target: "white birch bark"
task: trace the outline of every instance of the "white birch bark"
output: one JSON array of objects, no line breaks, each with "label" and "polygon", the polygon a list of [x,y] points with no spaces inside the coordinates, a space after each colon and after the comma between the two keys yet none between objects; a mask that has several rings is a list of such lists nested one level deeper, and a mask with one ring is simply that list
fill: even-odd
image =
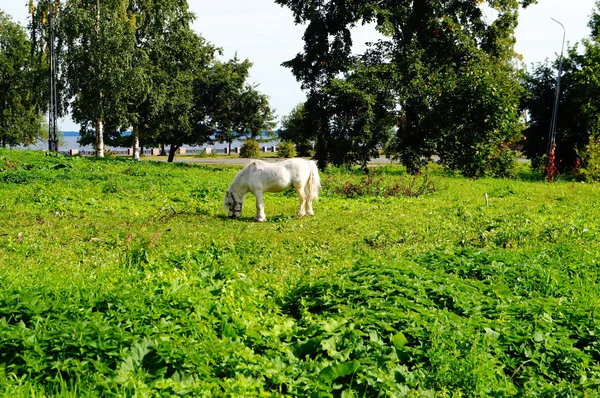
[{"label": "white birch bark", "polygon": [[133,126],[133,160],[139,161],[140,159],[140,155],[139,134],[139,127],[137,124]]},{"label": "white birch bark", "polygon": [[103,158],[104,156],[104,149],[103,128],[103,124],[101,119],[97,119],[96,122],[96,156],[99,157]]}]

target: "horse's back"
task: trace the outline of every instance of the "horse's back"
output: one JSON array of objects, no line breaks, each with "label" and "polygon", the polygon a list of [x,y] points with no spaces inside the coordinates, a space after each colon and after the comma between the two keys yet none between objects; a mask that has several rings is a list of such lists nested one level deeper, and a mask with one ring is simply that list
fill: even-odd
[{"label": "horse's back", "polygon": [[240,177],[252,192],[259,190],[265,192],[280,192],[292,186],[298,188],[305,185],[311,174],[311,169],[309,161],[301,158],[293,158],[273,163],[258,160],[254,160],[245,167],[240,174],[244,175]]}]

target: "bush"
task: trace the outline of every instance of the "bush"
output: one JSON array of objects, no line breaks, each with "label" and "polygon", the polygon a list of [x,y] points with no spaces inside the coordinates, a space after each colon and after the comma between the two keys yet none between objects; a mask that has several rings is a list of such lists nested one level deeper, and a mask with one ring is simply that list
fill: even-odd
[{"label": "bush", "polygon": [[576,174],[580,175],[587,181],[600,181],[600,138],[592,136],[589,143],[584,150],[578,153],[579,157],[581,158],[582,166],[579,170],[575,170]]},{"label": "bush", "polygon": [[327,184],[333,193],[348,198],[356,198],[366,196],[393,197],[417,197],[433,193],[440,190],[439,182],[431,177],[426,173],[422,173],[415,175],[405,175],[400,178],[386,179],[380,174],[369,172],[358,181],[354,180],[344,182],[338,179],[329,180]]},{"label": "bush", "polygon": [[293,143],[289,141],[282,141],[278,148],[278,157],[287,158],[292,158],[296,156],[296,151],[295,147]]},{"label": "bush", "polygon": [[516,173],[516,152],[505,145],[501,145],[496,153],[489,158],[487,162],[487,170],[486,174],[493,177],[500,178],[506,178],[515,177]]},{"label": "bush", "polygon": [[243,158],[258,158],[259,156],[259,145],[257,141],[253,139],[249,139],[245,141],[244,142],[240,150],[240,157]]}]

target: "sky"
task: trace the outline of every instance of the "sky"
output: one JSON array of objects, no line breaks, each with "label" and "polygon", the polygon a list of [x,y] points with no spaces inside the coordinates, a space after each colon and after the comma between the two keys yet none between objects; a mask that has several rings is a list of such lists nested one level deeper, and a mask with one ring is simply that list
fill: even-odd
[{"label": "sky", "polygon": [[[222,48],[224,60],[232,58],[235,54],[242,59],[248,58],[253,64],[250,74],[250,81],[258,85],[258,90],[269,96],[271,104],[278,117],[288,114],[294,107],[305,99],[305,95],[289,69],[282,67],[281,63],[290,59],[302,50],[304,27],[295,25],[291,11],[276,4],[271,0],[188,0],[190,8],[197,17],[193,25],[194,30],[216,46]],[[589,36],[588,22],[596,0],[539,0],[539,4],[520,10],[519,25],[516,31],[516,51],[522,55],[524,63],[528,65],[548,59],[553,60],[560,53],[564,30],[551,17],[562,23],[566,31],[566,43],[572,45]],[[0,0],[0,9],[12,16],[13,20],[26,26],[28,0]],[[371,26],[357,28],[352,32],[355,52],[360,54],[365,48],[365,42],[377,40],[378,35]],[[79,127],[68,118],[60,120],[59,126],[62,131],[78,131]]]}]

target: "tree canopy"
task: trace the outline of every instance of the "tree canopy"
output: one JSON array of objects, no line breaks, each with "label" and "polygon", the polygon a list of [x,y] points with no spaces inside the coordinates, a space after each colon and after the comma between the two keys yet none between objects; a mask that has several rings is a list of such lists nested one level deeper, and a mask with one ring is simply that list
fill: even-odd
[{"label": "tree canopy", "polygon": [[248,83],[249,73],[252,63],[248,60],[241,61],[236,57],[226,62],[217,62],[209,72],[202,84],[202,90],[207,94],[206,98],[210,104],[206,104],[211,110],[215,131],[215,141],[225,142],[230,145],[235,140],[250,138],[255,139],[260,136],[263,132],[272,130],[274,126],[274,112],[269,103],[268,97],[257,90],[256,86]]},{"label": "tree canopy", "polygon": [[0,10],[0,146],[14,145],[25,145],[33,143],[41,137],[42,113],[44,109],[42,78],[43,63],[31,53],[31,44],[23,27],[17,23],[13,22],[9,16]]},{"label": "tree canopy", "polygon": [[[409,172],[418,172],[434,154],[444,166],[472,177],[511,175],[514,154],[511,149],[524,133],[523,152],[537,164],[544,163],[556,78],[556,64],[546,63],[524,72],[517,67],[514,35],[519,9],[536,2],[531,0],[373,1],[324,0],[317,2],[294,0],[274,0],[292,11],[296,23],[305,24],[304,47],[293,59],[284,62],[307,92],[307,100],[282,119],[279,138],[293,141],[302,155],[310,155],[312,149],[320,167],[357,164],[365,167],[368,161],[382,153],[405,164]],[[257,84],[249,83],[251,60],[221,60],[219,49],[190,28],[194,18],[185,0],[75,0],[67,2],[56,1],[59,116],[69,111],[81,128],[81,144],[94,142],[101,157],[105,139],[112,144],[133,146],[136,159],[141,146],[170,147],[170,161],[181,146],[259,137],[274,127],[274,111]],[[0,144],[7,145],[31,142],[40,135],[41,114],[45,111],[48,0],[31,3],[30,41],[22,28],[0,12],[0,107]],[[600,70],[599,20],[597,9],[590,18],[591,37],[566,52],[558,116],[557,165],[565,171],[578,167],[591,138],[598,139],[600,108],[598,74]],[[352,53],[352,27],[371,23],[382,35],[361,54]],[[494,9],[494,18],[488,19],[482,8]]]},{"label": "tree canopy", "polygon": [[[412,171],[417,171],[433,153],[441,154],[446,165],[472,175],[481,175],[489,171],[488,165],[501,149],[520,132],[518,105],[522,94],[517,74],[511,63],[514,56],[514,30],[516,26],[519,6],[526,6],[534,2],[509,0],[484,2],[454,1],[377,2],[365,0],[354,2],[335,1],[307,2],[296,0],[277,0],[276,2],[291,9],[297,23],[306,23],[304,51],[285,63],[308,92],[308,103],[320,104],[307,113],[317,129],[317,158],[322,169],[327,163],[363,163],[375,154],[372,137],[378,137],[378,144],[385,144],[385,138],[392,127],[397,127],[396,135],[388,149],[388,155],[401,161]],[[358,57],[352,55],[352,26],[372,23],[384,37]],[[353,86],[352,93],[363,104],[354,110],[353,117],[358,123],[349,129],[347,124],[340,124],[339,120],[348,120],[348,115],[338,115],[340,107],[335,105],[341,85],[338,79],[344,79]],[[481,8],[483,4],[494,9],[499,14],[491,23],[487,22]],[[484,78],[480,86],[469,88],[473,79]],[[458,130],[462,146],[452,145]],[[481,95],[494,97],[489,103],[481,99]],[[339,155],[340,148],[355,155]],[[479,121],[470,120],[474,116],[486,119]],[[333,144],[337,153],[330,152]],[[485,117],[491,110],[493,117]]]},{"label": "tree canopy", "polygon": [[[233,131],[240,136],[255,136],[272,127],[273,113],[267,97],[246,81],[251,62],[234,60],[227,63],[217,61],[218,49],[192,30],[193,14],[189,12],[187,0],[74,0],[62,4],[57,1],[56,24],[62,111],[69,108],[74,120],[81,125],[81,144],[95,143],[98,156],[103,156],[104,139],[114,145],[133,145],[134,158],[139,158],[140,145],[170,146],[170,161],[181,145],[201,145],[211,141],[216,132]],[[45,0],[32,7],[31,29],[38,55],[44,52],[43,42],[47,35],[46,11],[49,3]],[[209,79],[220,74],[223,64],[238,67],[238,75],[225,73],[215,84]],[[210,103],[214,97],[224,99]]]},{"label": "tree canopy", "polygon": [[[557,120],[555,164],[559,172],[568,172],[581,166],[582,153],[590,142],[590,138],[599,135],[600,97],[600,83],[598,79],[600,72],[600,39],[598,32],[600,2],[597,2],[589,23],[591,31],[589,38],[582,41],[582,50],[576,45],[567,49],[563,62]],[[524,152],[533,162],[534,166],[539,167],[543,166],[548,152],[548,142],[557,77],[558,59],[552,62],[548,61],[537,65],[524,76],[523,84],[529,94],[522,105],[529,115],[528,127],[525,131]]]}]

